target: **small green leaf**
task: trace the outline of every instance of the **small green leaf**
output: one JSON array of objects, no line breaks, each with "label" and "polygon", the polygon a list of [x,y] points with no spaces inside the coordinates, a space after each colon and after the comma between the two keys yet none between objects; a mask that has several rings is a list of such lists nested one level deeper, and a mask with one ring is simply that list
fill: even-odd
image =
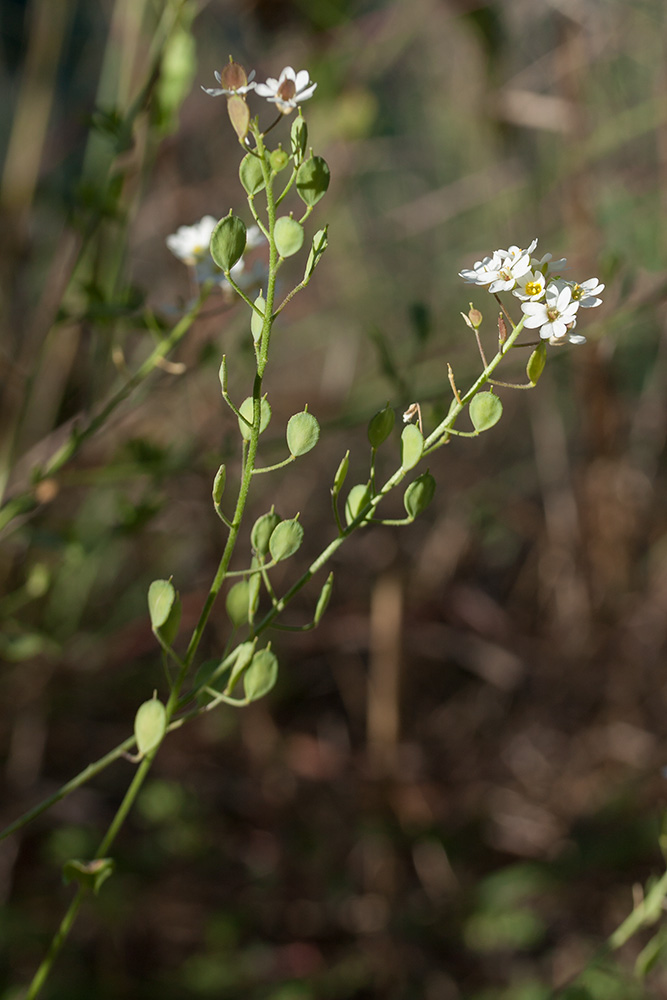
[{"label": "small green leaf", "polygon": [[348,495],[345,505],[345,518],[348,525],[354,521],[361,511],[368,503],[371,498],[371,490],[370,483],[354,485]]},{"label": "small green leaf", "polygon": [[264,514],[257,519],[251,531],[251,544],[254,552],[260,557],[265,557],[269,550],[269,540],[274,530],[281,521],[280,517],[272,507],[270,511]]},{"label": "small green leaf", "polygon": [[349,468],[349,449],[342,459],[335,474],[332,489],[332,496],[336,497],[338,496],[347,476]]},{"label": "small green leaf", "polygon": [[269,549],[272,559],[277,562],[289,558],[298,550],[302,543],[304,532],[302,524],[295,518],[282,521],[274,530],[269,539]]},{"label": "small green leaf", "polygon": [[547,346],[545,340],[541,340],[539,344],[531,354],[526,367],[526,373],[529,380],[534,386],[537,383],[545,367],[547,356]]},{"label": "small green leaf", "polygon": [[333,586],[334,575],[332,570],[329,574],[321,590],[316,607],[314,618],[314,624],[318,625],[328,606],[332,592]]},{"label": "small green leaf", "polygon": [[243,676],[244,691],[247,701],[255,701],[267,694],[275,686],[278,672],[278,661],[274,653],[268,648],[259,651],[254,655],[250,664]]},{"label": "small green leaf", "polygon": [[255,300],[254,304],[261,314],[260,316],[255,310],[252,310],[251,317],[251,331],[253,338],[256,344],[260,339],[263,331],[264,324],[266,303],[262,293],[260,293]]},{"label": "small green leaf", "polygon": [[436,484],[434,478],[426,471],[407,487],[404,496],[404,506],[408,515],[413,518],[417,517],[431,502],[435,492]]},{"label": "small green leaf", "polygon": [[68,860],[63,867],[63,880],[66,885],[75,880],[83,889],[92,891],[96,896],[102,884],[112,875],[115,861],[111,858],[99,858],[91,861],[85,861],[78,859]]},{"label": "small green leaf", "polygon": [[217,506],[220,504],[224,491],[226,480],[226,467],[223,463],[219,468],[214,480],[212,492],[213,503]]},{"label": "small green leaf", "polygon": [[395,411],[387,404],[382,410],[378,411],[370,421],[368,427],[368,435],[369,441],[373,449],[379,448],[383,442],[387,439],[393,428],[395,420]]},{"label": "small green leaf", "polygon": [[155,698],[143,703],[137,711],[134,722],[134,731],[138,752],[143,756],[150,752],[158,746],[164,735],[166,727],[166,713],[164,704]]},{"label": "small green leaf", "polygon": [[416,425],[412,424],[407,424],[404,428],[401,437],[401,466],[404,471],[408,471],[418,463],[422,456],[424,448],[424,439],[422,433]]},{"label": "small green leaf", "polygon": [[307,206],[312,207],[325,195],[330,183],[330,172],[326,161],[321,157],[312,155],[307,159],[303,161],[297,173],[296,186],[299,195]]},{"label": "small green leaf", "polygon": [[240,218],[231,214],[219,221],[213,231],[210,243],[210,250],[213,260],[223,271],[228,272],[239,261],[246,247],[246,226]]},{"label": "small green leaf", "polygon": [[482,432],[494,426],[501,418],[503,409],[501,400],[494,393],[487,391],[482,391],[473,397],[469,405],[469,410],[470,418],[474,427],[477,432]]},{"label": "small green leaf", "polygon": [[148,593],[148,603],[152,629],[155,631],[160,628],[167,622],[173,606],[176,600],[176,592],[171,582],[167,580],[156,580],[151,583]]},{"label": "small green leaf", "polygon": [[317,231],[313,237],[312,243],[304,274],[304,281],[309,281],[311,276],[321,257],[328,247],[328,225],[324,228]]},{"label": "small green leaf", "polygon": [[[262,398],[260,410],[260,434],[266,429],[271,418],[271,407],[266,398]],[[245,419],[251,422],[253,418],[253,397],[247,397],[238,409]],[[239,428],[244,440],[249,441],[251,436],[251,427],[244,421],[239,419]]]},{"label": "small green leaf", "polygon": [[265,187],[265,183],[260,160],[258,156],[248,153],[243,159],[239,167],[239,175],[241,183],[248,195],[253,196],[260,192]]},{"label": "small green leaf", "polygon": [[316,418],[306,410],[289,417],[286,434],[287,443],[290,453],[296,457],[300,457],[314,448],[319,438],[320,432],[319,424]]},{"label": "small green leaf", "polygon": [[291,147],[293,157],[297,166],[301,163],[306,150],[307,145],[308,131],[306,123],[300,112],[291,125]]},{"label": "small green leaf", "polygon": [[304,232],[303,228],[298,221],[289,216],[282,216],[276,221],[274,229],[274,237],[276,248],[279,254],[282,258],[286,258],[298,252],[303,244],[304,236]]},{"label": "small green leaf", "polygon": [[232,586],[227,594],[225,601],[226,610],[232,624],[235,628],[239,628],[247,623],[248,619],[249,593],[248,580],[241,580]]}]

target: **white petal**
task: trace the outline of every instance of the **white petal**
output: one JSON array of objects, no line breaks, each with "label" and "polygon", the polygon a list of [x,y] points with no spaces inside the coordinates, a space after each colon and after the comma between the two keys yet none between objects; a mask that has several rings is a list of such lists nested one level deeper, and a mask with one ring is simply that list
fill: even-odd
[{"label": "white petal", "polygon": [[309,72],[306,70],[302,70],[296,73],[295,80],[295,84],[297,92],[303,88],[308,87],[310,81]]},{"label": "white petal", "polygon": [[303,91],[295,95],[295,100],[305,100],[310,98],[314,92],[317,86],[317,83],[313,83],[310,87]]}]

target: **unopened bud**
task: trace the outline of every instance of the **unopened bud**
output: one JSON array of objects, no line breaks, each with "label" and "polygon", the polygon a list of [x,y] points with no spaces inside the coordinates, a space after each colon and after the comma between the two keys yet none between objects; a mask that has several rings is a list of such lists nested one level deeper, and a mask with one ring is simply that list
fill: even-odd
[{"label": "unopened bud", "polygon": [[479,329],[483,321],[483,317],[480,311],[472,306],[472,303],[470,303],[470,309],[468,313],[468,317],[473,328],[475,329]]},{"label": "unopened bud", "polygon": [[499,345],[504,344],[507,338],[507,327],[504,316],[500,312],[498,319]]}]

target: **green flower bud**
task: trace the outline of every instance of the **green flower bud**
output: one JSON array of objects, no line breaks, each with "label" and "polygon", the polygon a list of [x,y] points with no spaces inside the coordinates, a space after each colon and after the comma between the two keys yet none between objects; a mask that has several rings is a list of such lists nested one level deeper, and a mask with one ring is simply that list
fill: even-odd
[{"label": "green flower bud", "polygon": [[298,194],[307,206],[312,207],[325,195],[330,183],[330,172],[326,161],[321,157],[312,155],[302,163],[297,173],[296,184]]},{"label": "green flower bud", "polygon": [[254,309],[251,315],[251,331],[253,338],[256,344],[260,339],[262,334],[264,323],[264,316],[266,303],[262,293],[260,293],[255,300],[254,304],[258,310],[262,313],[261,317]]},{"label": "green flower bud", "polygon": [[273,531],[282,520],[272,507],[270,511],[257,519],[251,531],[251,544],[254,551],[259,557],[265,557],[269,550],[269,540]]},{"label": "green flower bud", "polygon": [[241,162],[239,168],[239,176],[241,183],[248,195],[253,196],[260,192],[265,187],[265,183],[260,160],[258,156],[248,153]]},{"label": "green flower bud", "polygon": [[277,562],[291,557],[299,548],[303,542],[304,529],[296,518],[295,518],[282,521],[274,530],[269,539],[269,551],[273,560]]},{"label": "green flower bud", "polygon": [[383,442],[387,439],[393,428],[395,421],[395,411],[387,404],[384,408],[376,413],[369,423],[368,428],[368,435],[369,441],[373,449],[379,448]]},{"label": "green flower bud", "polygon": [[226,597],[225,604],[227,613],[233,626],[237,628],[247,623],[248,619],[249,593],[248,580],[241,580],[231,587]]},{"label": "green flower bud", "polygon": [[291,128],[291,144],[292,154],[296,164],[300,164],[306,152],[308,132],[307,125],[300,112],[298,116],[293,122]]},{"label": "green flower bud", "polygon": [[436,484],[434,479],[429,472],[425,472],[407,487],[404,496],[404,506],[407,514],[412,518],[418,516],[431,502],[435,492]]},{"label": "green flower bud", "polygon": [[320,433],[320,428],[317,419],[306,410],[293,415],[288,422],[286,434],[287,443],[290,453],[295,457],[299,457],[310,451],[317,443]]},{"label": "green flower bud", "polygon": [[331,492],[334,497],[338,496],[347,476],[349,468],[349,449],[341,461],[334,477],[334,482]]},{"label": "green flower bud", "polygon": [[134,722],[134,733],[138,751],[142,756],[150,752],[158,746],[164,735],[166,728],[166,713],[164,704],[155,698],[143,703],[137,711]]},{"label": "green flower bud", "polygon": [[[260,434],[266,429],[271,418],[271,408],[265,396],[261,401],[260,412]],[[238,409],[246,420],[252,422],[253,416],[253,397],[247,397]],[[245,421],[238,419],[239,427],[244,440],[249,441],[251,436],[251,428]]]},{"label": "green flower bud", "polygon": [[328,246],[328,226],[323,229],[317,231],[313,237],[312,243],[304,274],[304,280],[309,281],[311,276],[321,257]]},{"label": "green flower bud", "polygon": [[356,484],[349,492],[345,505],[345,518],[348,525],[354,521],[361,511],[368,503],[371,498],[371,490],[370,483],[365,484]]},{"label": "green flower bud", "polygon": [[541,340],[539,344],[530,356],[526,368],[526,373],[529,380],[534,386],[537,383],[545,367],[547,355],[547,345],[545,340]]},{"label": "green flower bud", "polygon": [[271,169],[274,173],[278,173],[286,167],[290,158],[288,154],[280,147],[270,152],[269,161]]},{"label": "green flower bud", "polygon": [[275,222],[274,234],[275,244],[279,254],[283,258],[288,257],[298,252],[303,244],[304,236],[304,232],[303,228],[298,221],[289,216],[282,216]]},{"label": "green flower bud", "polygon": [[216,474],[213,485],[212,494],[213,501],[216,506],[220,503],[224,492],[226,480],[226,467],[223,463],[219,468]]},{"label": "green flower bud", "polygon": [[503,409],[501,401],[495,394],[489,391],[483,391],[478,393],[470,402],[469,407],[470,418],[474,427],[477,432],[482,432],[494,426],[501,418]]},{"label": "green flower bud", "polygon": [[314,618],[314,624],[318,625],[329,603],[333,587],[333,581],[334,577],[333,572],[330,572],[321,590],[316,607]]},{"label": "green flower bud", "polygon": [[246,247],[246,227],[241,219],[231,214],[219,221],[212,233],[210,244],[210,251],[214,262],[227,273],[241,257]]},{"label": "green flower bud", "polygon": [[401,465],[403,470],[407,471],[414,467],[420,460],[424,449],[424,439],[422,433],[416,425],[412,424],[407,424],[404,428],[401,437]]},{"label": "green flower bud", "polygon": [[266,648],[255,653],[250,664],[243,675],[244,690],[247,701],[255,701],[267,694],[275,686],[278,672],[278,661],[275,655],[270,649]]}]

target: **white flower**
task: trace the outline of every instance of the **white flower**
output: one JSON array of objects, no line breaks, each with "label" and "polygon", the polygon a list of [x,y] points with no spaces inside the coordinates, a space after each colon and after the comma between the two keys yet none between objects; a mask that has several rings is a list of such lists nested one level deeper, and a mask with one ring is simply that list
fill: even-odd
[{"label": "white flower", "polygon": [[578,302],[579,306],[585,308],[591,308],[599,306],[602,302],[602,299],[598,297],[605,287],[603,283],[598,282],[598,278],[594,277],[580,283],[571,283],[572,295],[573,300]]},{"label": "white flower", "polygon": [[290,114],[297,106],[299,102],[310,98],[318,85],[310,81],[309,73],[306,69],[296,72],[289,66],[283,69],[278,80],[269,77],[266,82],[255,85],[256,93],[266,98],[270,102],[275,103],[282,114]]},{"label": "white flower", "polygon": [[243,95],[256,88],[256,84],[252,82],[255,75],[254,69],[247,77],[243,66],[232,61],[230,56],[230,61],[220,74],[217,70],[213,73],[221,88],[210,89],[203,87],[201,88],[208,94],[215,97],[224,95],[229,96],[236,94]]},{"label": "white flower", "polygon": [[167,246],[176,257],[185,263],[192,266],[203,261],[209,254],[209,245],[212,233],[218,220],[208,214],[192,226],[181,226],[175,234],[169,235],[166,239]]},{"label": "white flower", "polygon": [[472,269],[465,269],[459,272],[459,276],[463,278],[466,282],[481,285],[488,284],[496,278],[503,262],[500,252],[496,251],[492,256],[488,256],[479,261],[476,261]]},{"label": "white flower", "polygon": [[517,279],[517,286],[513,291],[513,295],[523,301],[531,300],[536,301],[542,298],[545,292],[546,279],[543,273],[538,270],[533,271],[530,269]]},{"label": "white flower", "polygon": [[545,253],[541,259],[531,258],[531,267],[536,270],[540,270],[545,277],[550,277],[557,273],[559,274],[566,268],[566,258],[561,258],[553,261],[551,253]]},{"label": "white flower", "polygon": [[496,252],[503,257],[506,263],[512,263],[517,261],[526,254],[530,255],[537,245],[539,239],[535,238],[528,247],[524,250],[515,245],[510,246],[508,250],[499,250]]},{"label": "white flower", "polygon": [[519,251],[519,256],[515,256],[510,252],[520,250],[513,246],[509,252],[497,251],[497,253],[506,253],[502,265],[494,279],[489,286],[489,292],[494,293],[513,289],[520,278],[530,270],[530,257],[528,251]]},{"label": "white flower", "polygon": [[521,309],[527,317],[524,324],[526,328],[540,328],[540,339],[547,339],[553,344],[561,343],[567,338],[572,343],[585,343],[585,338],[570,333],[576,324],[576,315],[580,303],[572,300],[572,292],[570,287],[564,283],[551,282],[547,287],[545,301],[536,302],[534,301],[522,302]]}]

